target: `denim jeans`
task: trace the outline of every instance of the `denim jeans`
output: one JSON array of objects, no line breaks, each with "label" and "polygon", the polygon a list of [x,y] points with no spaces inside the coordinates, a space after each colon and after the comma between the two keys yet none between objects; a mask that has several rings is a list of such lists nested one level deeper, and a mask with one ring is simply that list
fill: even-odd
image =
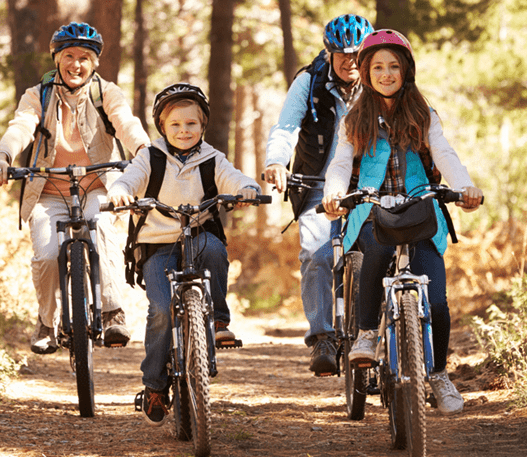
[{"label": "denim jeans", "polygon": [[340,227],[340,220],[330,222],[324,215],[315,213],[315,206],[322,200],[322,190],[312,191],[312,195],[306,204],[305,209],[299,218],[299,229],[301,250],[299,257],[301,264],[301,295],[304,312],[309,324],[309,328],[304,337],[307,346],[313,346],[317,340],[316,335],[323,334],[334,335],[333,320],[332,270],[333,264],[333,253],[331,245],[331,238],[339,233]]},{"label": "denim jeans", "polygon": [[[162,390],[167,385],[167,377],[166,364],[170,360],[171,340],[171,321],[170,304],[171,300],[170,283],[165,274],[165,268],[169,271],[177,268],[178,257],[176,251],[172,252],[172,245],[168,245],[155,252],[143,266],[143,270],[146,293],[149,303],[146,327],[145,344],[146,355],[141,365],[143,376],[142,380],[144,385],[155,390]],[[200,252],[196,262],[197,269],[208,269],[211,273],[211,293],[214,305],[214,319],[228,323],[230,322],[230,314],[226,300],[228,272],[229,263],[225,246],[217,237],[208,232],[199,234],[194,240],[194,252]]]},{"label": "denim jeans", "polygon": [[[446,367],[450,330],[450,316],[446,294],[446,274],[444,260],[430,240],[418,242],[411,252],[411,268],[413,273],[417,275],[427,275],[430,280],[428,287],[429,297],[432,313],[432,321],[433,341],[435,360],[435,371],[441,371]],[[373,236],[372,222],[368,221],[363,225],[357,241],[360,249],[364,254],[360,278],[358,304],[359,328],[365,330],[378,329],[379,310],[384,291],[382,286],[382,282],[394,252],[395,247],[379,245]]]}]

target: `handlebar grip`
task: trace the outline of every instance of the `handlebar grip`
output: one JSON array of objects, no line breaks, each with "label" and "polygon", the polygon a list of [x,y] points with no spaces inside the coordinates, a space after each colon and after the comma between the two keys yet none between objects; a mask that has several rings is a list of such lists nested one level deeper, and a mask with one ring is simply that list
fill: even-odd
[{"label": "handlebar grip", "polygon": [[107,211],[112,211],[114,210],[114,206],[113,202],[106,202],[108,203],[104,203],[100,204],[99,210],[102,212]]},{"label": "handlebar grip", "polygon": [[264,181],[265,181],[265,174],[263,171],[261,174],[261,180]]},{"label": "handlebar grip", "polygon": [[465,199],[463,193],[449,190],[444,194],[444,202],[446,203],[457,202],[461,202]]},{"label": "handlebar grip", "polygon": [[322,203],[315,205],[315,209],[316,213],[321,214],[319,213],[324,213],[326,212],[324,207]]},{"label": "handlebar grip", "polygon": [[272,203],[272,196],[270,195],[260,195],[257,197],[261,204],[268,204]]}]

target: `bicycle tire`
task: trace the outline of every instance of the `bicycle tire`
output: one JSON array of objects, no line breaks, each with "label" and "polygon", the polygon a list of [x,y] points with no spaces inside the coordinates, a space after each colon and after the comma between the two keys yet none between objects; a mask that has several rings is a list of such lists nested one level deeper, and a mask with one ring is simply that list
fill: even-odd
[{"label": "bicycle tire", "polygon": [[358,320],[356,317],[356,305],[358,296],[360,272],[362,264],[362,253],[356,252],[352,252],[348,257],[349,262],[346,264],[344,276],[345,322],[346,333],[344,343],[343,361],[345,376],[346,402],[348,419],[358,421],[364,419],[365,414],[366,392],[368,377],[368,369],[362,368],[354,368],[350,363],[348,359],[348,355],[352,347],[351,334],[356,338],[358,334]]},{"label": "bicycle tire", "polygon": [[211,410],[209,388],[209,370],[207,344],[205,328],[205,319],[203,314],[200,294],[195,289],[188,289],[183,294],[183,300],[187,318],[187,325],[185,329],[186,378],[189,396],[189,406],[195,457],[209,457],[211,450]]},{"label": "bicycle tire", "polygon": [[404,403],[404,413],[406,432],[406,440],[408,452],[411,457],[421,457],[426,455],[426,426],[425,403],[426,394],[421,331],[420,323],[417,312],[417,299],[411,292],[406,291],[402,294],[401,303],[402,316],[404,320],[404,336],[402,343],[400,355],[401,359],[402,375],[410,382],[403,382],[401,389]]},{"label": "bicycle tire", "polygon": [[79,403],[79,409],[81,417],[93,417],[95,413],[93,370],[93,343],[88,331],[91,323],[90,315],[91,311],[88,301],[89,294],[88,289],[90,284],[85,257],[85,247],[81,241],[71,242],[70,255],[70,283],[72,314],[73,350],[75,364],[75,370]]}]

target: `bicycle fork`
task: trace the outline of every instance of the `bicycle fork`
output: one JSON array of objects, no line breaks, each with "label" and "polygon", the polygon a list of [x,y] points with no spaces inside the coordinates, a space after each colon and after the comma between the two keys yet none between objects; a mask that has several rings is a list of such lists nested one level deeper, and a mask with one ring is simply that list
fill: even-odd
[{"label": "bicycle fork", "polygon": [[212,302],[210,290],[210,278],[211,274],[207,269],[199,273],[199,278],[188,280],[182,280],[185,273],[172,271],[167,275],[172,285],[171,290],[172,297],[171,312],[173,325],[172,332],[173,348],[175,356],[173,374],[177,378],[185,377],[185,347],[183,331],[183,317],[186,311],[184,308],[184,303],[182,299],[183,291],[190,287],[196,288],[201,294],[202,311],[205,319],[206,328],[207,348],[209,364],[209,370],[210,377],[214,377],[218,374],[216,357],[214,339],[214,327]]},{"label": "bicycle fork", "polygon": [[[93,314],[92,326],[89,330],[91,337],[94,341],[100,337],[102,333],[101,294],[99,275],[99,255],[96,248],[96,221],[90,220],[88,224],[90,239],[77,237],[80,233],[80,228],[72,228],[72,222],[57,221],[57,230],[59,250],[59,254],[58,258],[62,311],[62,332],[71,337],[71,321],[68,288],[68,266],[69,248],[72,243],[79,242],[84,243],[88,250],[88,256],[90,268],[90,276],[91,290],[93,301],[91,305]],[[66,228],[71,228],[74,236],[66,237]]]}]

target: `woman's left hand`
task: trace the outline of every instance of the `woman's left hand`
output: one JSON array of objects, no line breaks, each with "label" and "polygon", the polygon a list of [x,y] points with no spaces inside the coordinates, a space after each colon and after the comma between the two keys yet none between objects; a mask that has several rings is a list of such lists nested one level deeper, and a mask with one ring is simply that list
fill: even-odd
[{"label": "woman's left hand", "polygon": [[483,198],[483,194],[482,190],[476,187],[464,187],[464,201],[456,203],[456,205],[461,207],[465,212],[471,212],[477,210],[481,203]]}]

